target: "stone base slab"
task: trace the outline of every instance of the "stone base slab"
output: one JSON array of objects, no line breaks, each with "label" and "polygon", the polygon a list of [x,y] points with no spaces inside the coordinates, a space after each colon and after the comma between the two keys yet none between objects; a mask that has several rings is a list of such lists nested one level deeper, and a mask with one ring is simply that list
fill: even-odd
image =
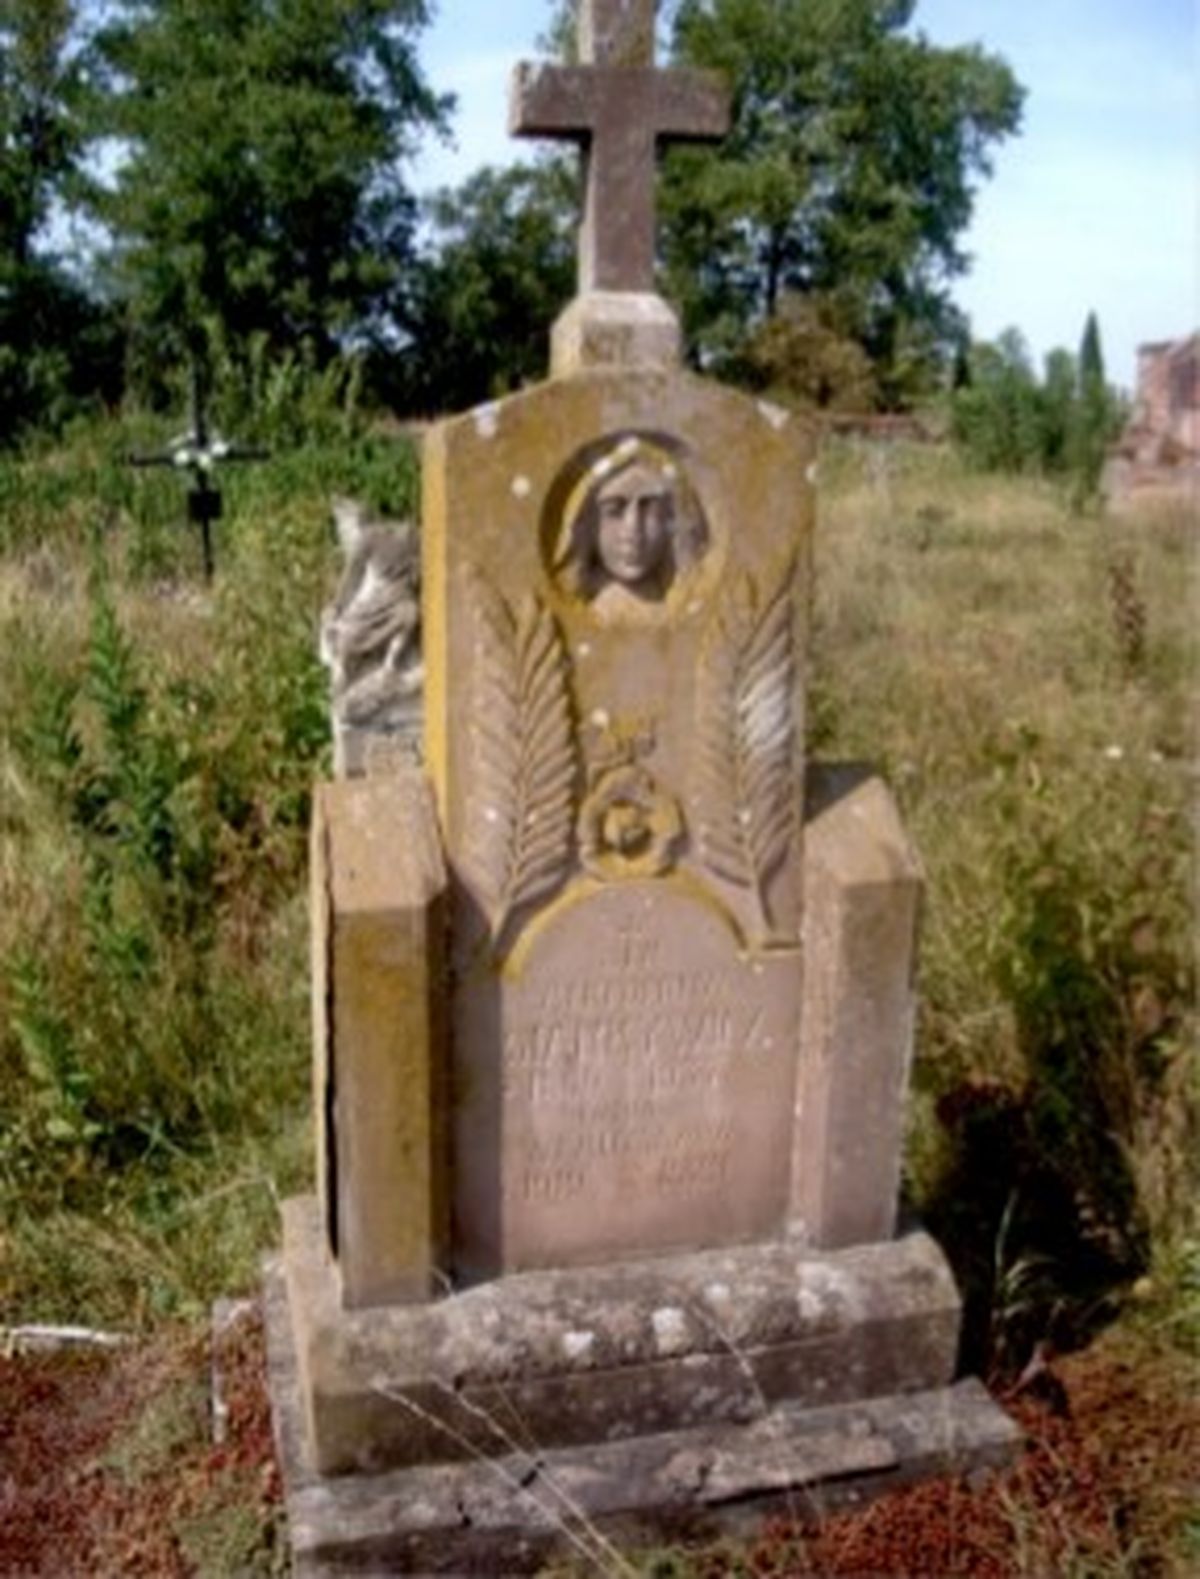
[{"label": "stone base slab", "polygon": [[976,1381],[822,1407],[760,1401],[757,1416],[745,1422],[707,1424],[607,1442],[548,1449],[510,1420],[508,1450],[496,1458],[480,1456],[369,1475],[320,1477],[312,1467],[285,1279],[277,1261],[265,1275],[268,1346],[275,1432],[284,1476],[294,1572],[298,1579],[409,1573],[512,1574],[531,1572],[554,1555],[589,1559],[598,1572],[612,1568],[613,1546],[753,1533],[766,1516],[809,1517],[859,1502],[929,1475],[995,1469],[1010,1461],[1019,1446],[1019,1432]]},{"label": "stone base slab", "polygon": [[961,1307],[950,1269],[937,1245],[924,1233],[834,1252],[816,1252],[786,1240],[587,1267],[511,1275],[424,1304],[345,1310],[313,1199],[285,1203],[283,1269],[315,1469],[324,1474],[368,1473],[507,1450],[506,1431],[516,1429],[546,1448],[614,1441],[704,1425],[749,1423],[778,1402],[815,1407],[946,1386],[954,1376]]}]

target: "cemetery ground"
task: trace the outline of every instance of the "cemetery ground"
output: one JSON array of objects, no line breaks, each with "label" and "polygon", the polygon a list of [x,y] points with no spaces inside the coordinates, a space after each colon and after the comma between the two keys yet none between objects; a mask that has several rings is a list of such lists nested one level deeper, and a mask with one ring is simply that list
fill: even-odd
[{"label": "cemetery ground", "polygon": [[[0,461],[0,1323],[83,1323],[131,1337],[119,1351],[67,1356],[0,1356],[0,1572],[271,1572],[284,1564],[257,1329],[250,1319],[225,1340],[228,1436],[214,1448],[207,1417],[209,1308],[215,1296],[254,1292],[260,1255],[278,1241],[277,1201],[306,1187],[310,1165],[306,873],[309,788],[327,755],[325,681],[315,654],[316,617],[337,573],[325,518],[331,492],[357,493],[397,513],[416,508],[416,463],[403,441],[369,433],[331,401],[277,399],[273,463],[229,476],[213,591],[204,589],[175,478],[132,474],[125,454],[162,443],[162,431],[116,423],[80,428],[62,448]],[[972,476],[947,449],[829,447],[822,461],[809,741],[818,758],[871,757],[894,787],[927,870],[918,1043],[906,1177],[909,1201],[947,1247],[967,1299],[967,1365],[985,1373],[1030,1433],[1030,1452],[990,1488],[937,1483],[826,1526],[769,1530],[755,1547],[647,1557],[643,1570],[665,1573],[1187,1573],[1200,1564],[1197,1374],[1200,1314],[1191,818],[1195,804],[1195,517],[1177,504],[1124,517],[1077,517],[1046,483]]]}]

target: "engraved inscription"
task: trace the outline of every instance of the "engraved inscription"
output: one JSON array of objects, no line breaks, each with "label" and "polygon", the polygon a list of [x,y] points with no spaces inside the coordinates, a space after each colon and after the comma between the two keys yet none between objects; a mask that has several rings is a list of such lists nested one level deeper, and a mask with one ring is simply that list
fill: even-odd
[{"label": "engraved inscription", "polygon": [[520,1163],[508,1191],[524,1203],[550,1208],[602,1194],[615,1201],[704,1197],[722,1191],[731,1175],[738,1141],[738,1127],[729,1114],[729,1095],[741,1072],[784,1055],[742,970],[654,971],[654,940],[632,919],[617,931],[608,949],[609,973],[574,980],[544,981],[522,1001],[520,1017],[506,1028],[503,1045],[503,1088],[506,1108],[523,1134]]},{"label": "engraved inscription", "polygon": [[464,988],[458,1025],[461,1047],[478,1046],[486,1032],[494,1054],[465,1065],[456,1112],[460,1221],[479,1224],[477,1262],[515,1269],[560,1265],[714,1243],[737,1243],[774,1232],[784,1219],[790,1176],[801,972],[799,950],[744,954],[716,909],[670,878],[601,884],[570,897],[536,935],[522,964],[495,986],[481,969]]},{"label": "engraved inscription", "polygon": [[522,1170],[519,1193],[526,1202],[554,1203],[572,1200],[592,1188],[591,1164],[602,1157],[615,1199],[640,1199],[653,1192],[678,1197],[704,1194],[723,1186],[731,1167],[736,1139],[731,1124],[713,1124],[708,1131],[687,1132],[674,1136],[665,1148],[651,1135],[601,1133],[574,1137],[577,1153],[575,1161],[533,1157]]}]

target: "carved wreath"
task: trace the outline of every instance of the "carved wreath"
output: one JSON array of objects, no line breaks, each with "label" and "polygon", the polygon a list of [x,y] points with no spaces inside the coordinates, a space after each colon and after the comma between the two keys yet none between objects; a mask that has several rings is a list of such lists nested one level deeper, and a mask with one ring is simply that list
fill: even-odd
[{"label": "carved wreath", "polygon": [[702,643],[697,694],[697,735],[693,789],[695,836],[700,859],[711,872],[752,893],[762,934],[770,940],[778,932],[767,901],[768,886],[797,833],[798,805],[794,755],[794,690],[796,679],[794,620],[795,559],[790,557],[774,584],[766,592],[746,573],[735,583],[730,599],[713,617]]},{"label": "carved wreath", "polygon": [[495,941],[515,909],[552,891],[566,878],[571,863],[579,768],[571,710],[566,647],[555,618],[535,595],[526,600],[517,614],[476,571],[466,578],[473,642],[468,725],[473,785],[466,806],[464,867],[484,905]]}]

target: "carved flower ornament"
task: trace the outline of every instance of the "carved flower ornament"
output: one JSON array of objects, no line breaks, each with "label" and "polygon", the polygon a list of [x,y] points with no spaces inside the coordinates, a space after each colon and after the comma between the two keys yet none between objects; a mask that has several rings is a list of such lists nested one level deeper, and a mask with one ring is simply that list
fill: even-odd
[{"label": "carved flower ornament", "polygon": [[684,831],[679,804],[657,786],[651,774],[640,765],[627,763],[600,775],[580,812],[577,830],[581,862],[588,873],[603,880],[622,880],[660,876],[671,867]]}]

